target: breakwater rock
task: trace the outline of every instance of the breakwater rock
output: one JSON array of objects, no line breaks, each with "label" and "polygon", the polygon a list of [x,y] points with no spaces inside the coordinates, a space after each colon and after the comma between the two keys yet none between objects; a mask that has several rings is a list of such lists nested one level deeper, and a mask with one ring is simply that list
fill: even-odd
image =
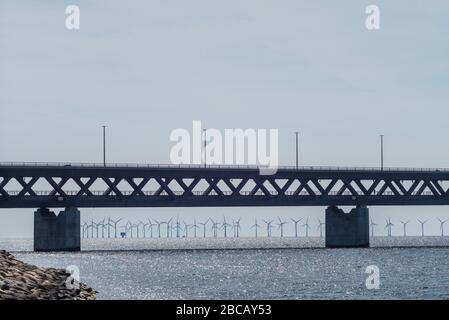
[{"label": "breakwater rock", "polygon": [[78,282],[72,278],[70,273],[63,269],[43,268],[24,263],[16,259],[8,252],[0,250],[0,300],[26,300],[30,299],[43,300],[95,300],[97,292],[83,283]]}]

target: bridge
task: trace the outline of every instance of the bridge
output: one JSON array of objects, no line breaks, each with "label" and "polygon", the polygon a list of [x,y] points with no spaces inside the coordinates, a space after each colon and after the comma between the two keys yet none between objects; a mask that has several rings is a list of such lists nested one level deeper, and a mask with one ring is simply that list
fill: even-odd
[{"label": "bridge", "polygon": [[[260,175],[259,167],[243,166],[221,166],[117,164],[55,163],[0,163],[0,208],[37,208],[35,215],[35,245],[41,243],[41,247],[51,249],[59,246],[47,245],[38,235],[55,233],[49,229],[68,230],[63,225],[79,225],[79,208],[92,207],[226,207],[249,206],[327,206],[326,215],[326,245],[330,247],[369,246],[369,219],[367,206],[398,205],[449,205],[449,169],[409,168],[292,167],[279,167],[274,175]],[[48,208],[67,208],[57,217]],[[337,206],[349,206],[356,207],[349,213],[345,213]],[[77,236],[60,234],[58,238],[69,240]],[[76,242],[79,248],[79,232]]]}]

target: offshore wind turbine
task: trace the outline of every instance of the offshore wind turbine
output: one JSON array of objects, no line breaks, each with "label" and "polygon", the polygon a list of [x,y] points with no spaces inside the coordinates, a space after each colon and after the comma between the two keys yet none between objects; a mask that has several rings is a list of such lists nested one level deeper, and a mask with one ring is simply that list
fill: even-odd
[{"label": "offshore wind turbine", "polygon": [[[93,228],[94,230],[93,224],[89,224],[88,222],[87,229],[87,238],[93,238]],[[91,230],[89,233],[89,229]],[[90,237],[89,235],[90,233]]]},{"label": "offshore wind turbine", "polygon": [[209,217],[205,222],[199,222],[199,224],[203,226],[203,236],[205,239],[206,235],[206,226],[208,222],[210,219]]},{"label": "offshore wind turbine", "polygon": [[138,239],[140,235],[139,232],[140,230],[139,225],[141,224],[137,224],[133,223],[131,226],[132,228],[136,228],[137,237]]},{"label": "offshore wind turbine", "polygon": [[199,227],[196,222],[196,219],[194,219],[194,223],[193,223],[192,227],[194,231],[194,238],[198,237],[197,236],[197,230]]},{"label": "offshore wind turbine", "polygon": [[258,238],[258,228],[260,228],[262,227],[258,224],[257,219],[256,217],[255,219],[255,223],[249,228],[255,228],[255,237]]},{"label": "offshore wind turbine", "polygon": [[87,223],[83,222],[83,224],[81,226],[81,230],[79,231],[82,231],[82,238],[85,238],[85,224]]},{"label": "offshore wind turbine", "polygon": [[316,228],[320,230],[320,238],[324,237],[323,236],[323,228],[325,225],[326,224],[319,219],[321,218],[317,218],[318,220],[318,228]]},{"label": "offshore wind turbine", "polygon": [[270,221],[269,222],[268,226],[270,237],[272,237],[272,229],[275,227],[273,226],[274,220],[272,220]]},{"label": "offshore wind turbine", "polygon": [[85,222],[86,228],[86,238],[89,238],[89,232],[90,226],[88,222]]},{"label": "offshore wind turbine", "polygon": [[148,217],[147,221],[148,219],[148,225],[150,233],[150,237],[153,238],[153,227],[155,224],[154,225]]},{"label": "offshore wind turbine", "polygon": [[146,228],[148,225],[148,223],[144,223],[143,221],[139,221],[139,225],[142,225],[143,237],[144,238],[146,238]]},{"label": "offshore wind turbine", "polygon": [[166,237],[169,238],[170,236],[170,228],[171,230],[170,226],[171,222],[173,219],[173,217],[172,217],[166,222],[167,226],[166,234],[167,232]]},{"label": "offshore wind turbine", "polygon": [[173,222],[170,227],[170,237],[173,237],[173,231],[176,230],[176,224],[177,223]]},{"label": "offshore wind turbine", "polygon": [[94,238],[94,224],[95,224],[92,218],[90,226],[91,230],[91,238]]},{"label": "offshore wind turbine", "polygon": [[233,236],[234,238],[237,237],[237,226],[236,222],[232,219],[232,224]]},{"label": "offshore wind turbine", "polygon": [[291,218],[292,222],[294,223],[295,233],[295,237],[298,237],[298,225],[301,220],[302,222],[302,218],[298,219],[300,220],[295,220]]},{"label": "offshore wind turbine", "polygon": [[225,217],[223,217],[224,219],[221,229],[225,230],[224,231],[224,237],[227,238],[227,228],[233,226],[228,223],[227,222]]},{"label": "offshore wind turbine", "polygon": [[123,219],[119,219],[115,221],[115,220],[110,219],[110,223],[111,221],[114,226],[114,237],[117,238],[117,224]]},{"label": "offshore wind turbine", "polygon": [[239,235],[241,228],[240,224],[241,218],[240,218],[236,221],[237,227],[237,237],[239,237]]},{"label": "offshore wind turbine", "polygon": [[403,236],[405,237],[407,236],[407,232],[406,231],[407,225],[410,221],[409,220],[405,222],[401,220],[400,219],[400,223],[404,224],[403,225]]},{"label": "offshore wind turbine", "polygon": [[267,235],[267,237],[271,237],[271,235],[272,223],[275,221],[271,220],[269,221],[263,220],[266,225]]},{"label": "offshore wind turbine", "polygon": [[149,232],[150,230],[150,238],[153,238],[153,227],[154,225],[148,217],[147,219],[148,220],[147,227]]},{"label": "offshore wind turbine", "polygon": [[85,222],[86,226],[86,238],[89,238],[89,230],[90,226],[88,222]]},{"label": "offshore wind turbine", "polygon": [[176,237],[179,238],[180,236],[180,232],[181,228],[179,220],[179,216],[178,216],[175,223]]},{"label": "offshore wind turbine", "polygon": [[386,218],[386,222],[385,229],[387,229],[387,236],[390,237],[392,236],[392,227],[395,225],[391,222],[391,218],[388,218],[388,221]]},{"label": "offshore wind turbine", "polygon": [[107,228],[108,239],[110,238],[110,234],[111,220],[109,216],[108,219],[108,223],[106,224]]},{"label": "offshore wind turbine", "polygon": [[280,230],[280,237],[283,237],[283,226],[288,222],[284,221],[283,221],[279,218],[281,217],[278,217],[279,223],[278,222],[278,227]]},{"label": "offshore wind turbine", "polygon": [[310,228],[309,224],[308,223],[308,216],[306,219],[306,223],[302,225],[305,227],[305,236],[308,237],[309,235],[308,236],[308,231]]},{"label": "offshore wind turbine", "polygon": [[143,233],[144,235],[144,239],[145,237],[145,225],[142,221],[138,220],[140,221],[136,224],[138,230],[138,234],[139,234],[140,226],[142,226]]},{"label": "offshore wind turbine", "polygon": [[217,238],[219,226],[219,222],[215,222],[212,218],[211,220],[212,224],[212,229],[214,234],[214,238]]},{"label": "offshore wind turbine", "polygon": [[190,226],[191,228],[191,225],[184,221],[183,221],[185,228],[185,237],[188,238],[188,230]]},{"label": "offshore wind turbine", "polygon": [[175,221],[172,221],[170,227],[170,236],[172,239],[173,235],[173,234],[176,229],[176,225]]},{"label": "offshore wind turbine", "polygon": [[371,233],[371,237],[374,237],[374,226],[377,226],[376,222],[375,224],[371,217],[370,216],[370,221]]},{"label": "offshore wind turbine", "polygon": [[423,238],[424,236],[424,227],[425,223],[429,220],[422,221],[419,219],[417,219],[421,225],[422,235]]},{"label": "offshore wind turbine", "polygon": [[156,222],[158,234],[158,237],[161,238],[161,228],[162,222],[157,221],[159,220],[153,220]]},{"label": "offshore wind turbine", "polygon": [[449,219],[443,220],[442,220],[439,218],[437,218],[440,223],[441,237],[444,237],[444,223],[446,223]]},{"label": "offshore wind turbine", "polygon": [[126,225],[125,227],[125,231],[127,234],[129,229],[130,231],[130,237],[133,238],[133,229],[131,221],[128,220]]},{"label": "offshore wind turbine", "polygon": [[96,238],[99,238],[99,233],[98,231],[99,225],[100,224],[92,221],[93,226],[94,225],[96,232]]},{"label": "offshore wind turbine", "polygon": [[164,226],[167,222],[164,220],[159,221],[160,223],[160,228],[161,232],[160,230],[161,236],[162,238],[163,236],[163,224]]},{"label": "offshore wind turbine", "polygon": [[82,229],[82,238],[86,238],[85,237],[86,230],[89,230],[85,227],[89,227],[88,226],[87,222],[83,222]]},{"label": "offshore wind turbine", "polygon": [[143,224],[144,232],[144,238],[146,238],[147,233],[147,229],[151,230],[150,231],[151,234],[152,229],[151,225],[151,221],[149,221]]},{"label": "offshore wind turbine", "polygon": [[234,237],[239,237],[239,232],[241,228],[240,223],[241,218],[240,217],[237,221],[232,220],[233,222],[233,226],[232,224],[233,229]]},{"label": "offshore wind turbine", "polygon": [[104,222],[106,222],[106,218],[104,217],[105,218],[101,221],[100,225],[102,229],[102,238],[106,237],[105,236],[105,229],[107,229],[107,224]]}]

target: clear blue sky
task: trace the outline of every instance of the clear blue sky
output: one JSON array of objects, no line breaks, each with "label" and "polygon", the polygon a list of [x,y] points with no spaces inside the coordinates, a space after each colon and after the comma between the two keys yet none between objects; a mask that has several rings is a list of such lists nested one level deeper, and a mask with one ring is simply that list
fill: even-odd
[{"label": "clear blue sky", "polygon": [[[224,1],[45,1],[38,4],[34,1],[0,1],[0,161],[68,161],[101,162],[101,124],[108,124],[108,159],[117,162],[169,162],[169,133],[177,127],[191,128],[192,120],[200,120],[211,128],[278,128],[280,132],[280,160],[282,164],[294,164],[294,130],[301,131],[301,161],[306,165],[378,166],[378,134],[385,134],[385,161],[387,166],[449,167],[449,3],[441,1],[295,1],[232,0]],[[2,210],[0,237],[32,234],[32,216],[29,210]],[[381,221],[389,215],[399,218],[426,216],[449,216],[447,208],[372,208],[373,217]],[[275,217],[279,211],[287,217],[323,214],[324,209],[286,208],[282,209],[217,209],[212,211],[236,216],[261,214]],[[174,214],[182,210],[187,217],[210,215],[208,209],[147,209],[132,211],[136,216]],[[365,6],[376,3],[381,9],[381,31],[368,31],[365,27]],[[77,3],[81,10],[81,31],[68,31],[65,27],[65,6]],[[109,211],[99,210],[98,216],[108,215]],[[438,232],[436,221],[428,226]],[[83,210],[87,217],[93,210]]]}]

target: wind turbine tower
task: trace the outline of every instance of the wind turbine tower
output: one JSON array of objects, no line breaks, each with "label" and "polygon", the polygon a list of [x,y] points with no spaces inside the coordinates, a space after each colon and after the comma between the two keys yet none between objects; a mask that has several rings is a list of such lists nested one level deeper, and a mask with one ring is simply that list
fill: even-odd
[{"label": "wind turbine tower", "polygon": [[291,218],[292,222],[294,223],[295,233],[295,237],[298,237],[299,233],[298,232],[298,225],[301,220],[302,222],[302,218],[298,220],[295,220]]},{"label": "wind turbine tower", "polygon": [[323,228],[325,225],[326,224],[319,219],[321,218],[318,218],[318,226],[317,230],[318,228],[320,232],[320,238],[323,238]]},{"label": "wind turbine tower", "polygon": [[286,223],[288,222],[284,221],[283,221],[279,218],[281,217],[278,217],[279,223],[278,222],[278,227],[280,230],[280,237],[283,237],[284,233],[283,232],[283,228]]},{"label": "wind turbine tower", "polygon": [[385,229],[387,229],[387,233],[388,237],[391,237],[392,235],[392,228],[394,225],[391,221],[391,220],[389,217],[387,221],[386,219],[386,224]]},{"label": "wind turbine tower", "polygon": [[372,239],[374,236],[374,227],[378,225],[373,221],[371,217],[370,218],[371,235]]},{"label": "wind turbine tower", "polygon": [[424,236],[424,227],[425,223],[429,220],[422,221],[419,219],[417,219],[421,225],[422,235],[423,238]]},{"label": "wind turbine tower", "polygon": [[263,220],[266,225],[267,235],[267,237],[271,237],[272,225],[272,223],[275,221],[271,220],[269,221]]},{"label": "wind turbine tower", "polygon": [[194,219],[194,223],[193,223],[192,227],[194,231],[194,238],[197,238],[197,229],[199,229],[199,226],[197,224],[196,219]]},{"label": "wind turbine tower", "polygon": [[258,229],[262,227],[258,224],[257,219],[256,217],[255,219],[255,224],[254,224],[249,228],[255,228],[255,236],[257,239],[258,235]]},{"label": "wind turbine tower", "polygon": [[214,234],[214,238],[217,238],[218,234],[219,224],[219,222],[216,222],[211,219],[213,232]]},{"label": "wind turbine tower", "polygon": [[308,232],[310,228],[309,224],[308,223],[308,218],[306,218],[306,223],[302,225],[305,227],[305,236],[307,237],[309,236]]},{"label": "wind turbine tower", "polygon": [[166,232],[166,237],[168,238],[170,237],[170,233],[171,229],[170,226],[173,219],[173,217],[171,217],[166,223],[167,227]]},{"label": "wind turbine tower", "polygon": [[227,228],[233,226],[228,223],[227,222],[225,216],[224,218],[224,222],[223,220],[222,228],[224,231],[224,237],[227,238]]},{"label": "wind turbine tower", "polygon": [[205,239],[206,235],[206,227],[208,222],[210,218],[209,218],[204,222],[199,222],[199,224],[203,226],[203,236]]},{"label": "wind turbine tower", "polygon": [[407,221],[405,222],[401,220],[400,221],[403,225],[403,236],[406,237],[407,235],[407,230],[406,232],[407,226],[407,224],[411,221]]},{"label": "wind turbine tower", "polygon": [[442,221],[439,217],[438,220],[440,223],[441,237],[444,237],[444,225],[449,219],[443,220]]}]

